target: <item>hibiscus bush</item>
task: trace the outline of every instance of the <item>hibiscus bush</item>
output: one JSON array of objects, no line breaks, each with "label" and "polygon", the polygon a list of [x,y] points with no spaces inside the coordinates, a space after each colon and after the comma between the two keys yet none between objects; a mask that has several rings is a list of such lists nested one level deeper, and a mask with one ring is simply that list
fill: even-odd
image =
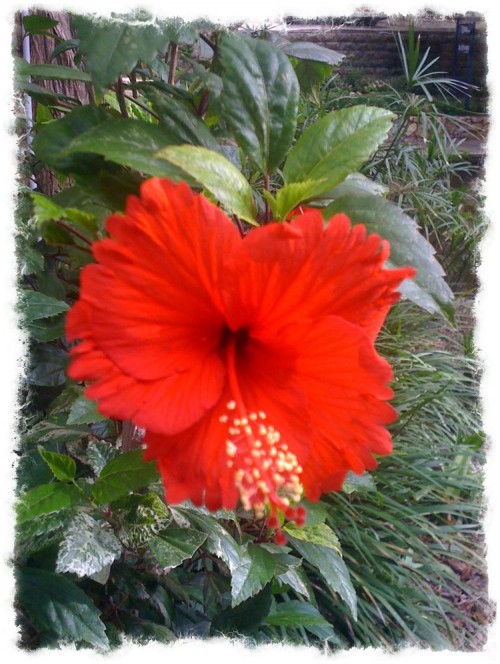
[{"label": "hibiscus bush", "polygon": [[[359,105],[331,111],[297,130],[300,103],[343,57],[315,45],[233,31],[219,26],[156,19],[141,12],[104,19],[73,15],[74,39],[55,39],[50,63],[17,62],[19,89],[36,103],[35,121],[21,167],[35,178],[18,192],[19,310],[29,349],[21,391],[16,550],[19,619],[24,647],[56,646],[67,641],[105,651],[126,639],[171,641],[181,636],[239,635],[254,643],[281,641],[338,648],[371,644],[397,647],[403,640],[436,647],[465,645],[449,599],[439,594],[442,584],[465,585],[443,561],[451,557],[479,567],[481,542],[478,514],[481,458],[474,361],[459,349],[434,349],[433,325],[449,334],[454,299],[433,248],[410,216],[386,198],[384,187],[359,172],[390,140],[394,116],[388,109]],[[86,84],[89,103],[47,88],[46,80],[78,81]],[[52,34],[56,22],[36,14],[23,19],[28,34]],[[48,168],[58,185],[49,196],[40,185]],[[74,68],[55,63],[64,51],[74,51]]]}]

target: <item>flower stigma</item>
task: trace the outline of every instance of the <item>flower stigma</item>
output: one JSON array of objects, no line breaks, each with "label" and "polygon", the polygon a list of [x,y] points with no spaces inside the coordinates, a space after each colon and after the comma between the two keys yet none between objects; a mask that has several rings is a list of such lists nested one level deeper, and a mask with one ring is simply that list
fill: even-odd
[{"label": "flower stigma", "polygon": [[232,394],[235,398],[226,404],[227,412],[219,417],[219,421],[227,427],[226,453],[227,465],[233,472],[235,485],[239,492],[242,505],[245,510],[253,510],[258,519],[264,518],[268,511],[267,526],[275,531],[274,541],[278,544],[284,544],[287,540],[280,527],[279,512],[286,520],[293,521],[299,526],[305,524],[305,508],[293,506],[300,501],[303,491],[301,480],[302,469],[296,456],[288,448],[287,444],[281,440],[280,432],[267,422],[266,412],[260,411],[247,413],[240,391],[235,368],[235,341],[230,341],[228,345],[228,370],[229,382]]}]

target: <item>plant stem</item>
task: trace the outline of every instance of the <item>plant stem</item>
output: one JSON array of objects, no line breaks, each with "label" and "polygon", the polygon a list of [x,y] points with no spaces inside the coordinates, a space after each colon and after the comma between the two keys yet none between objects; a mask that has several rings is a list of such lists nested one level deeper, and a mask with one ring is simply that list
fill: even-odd
[{"label": "plant stem", "polygon": [[[60,221],[56,221],[56,224],[68,232],[74,235],[84,242],[90,246],[92,243],[91,241],[78,231],[70,226],[64,222],[59,220]],[[83,249],[87,251],[89,250]]]},{"label": "plant stem", "polygon": [[[271,218],[271,213],[269,205],[267,200],[265,200],[265,223],[269,222]],[[270,184],[269,175],[265,173],[264,178],[264,189],[267,191],[271,190],[270,189]]]},{"label": "plant stem", "polygon": [[123,82],[121,76],[119,76],[117,82],[115,90],[116,90],[116,95],[117,99],[120,109],[120,111],[123,117],[127,118],[129,117],[126,105],[124,94],[124,89]]},{"label": "plant stem", "polygon": [[170,63],[168,79],[168,83],[171,85],[175,85],[175,75],[177,66],[178,54],[178,44],[171,42],[170,47]]}]

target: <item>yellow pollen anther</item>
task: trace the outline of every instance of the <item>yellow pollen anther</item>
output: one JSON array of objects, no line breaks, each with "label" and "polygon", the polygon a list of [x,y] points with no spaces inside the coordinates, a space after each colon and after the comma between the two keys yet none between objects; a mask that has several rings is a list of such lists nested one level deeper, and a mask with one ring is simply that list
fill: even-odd
[{"label": "yellow pollen anther", "polygon": [[236,407],[236,403],[233,399],[226,404],[227,409],[232,410],[234,410]]},{"label": "yellow pollen anther", "polygon": [[227,423],[228,421],[228,415],[224,414],[219,417],[219,422],[223,423]]},{"label": "yellow pollen anther", "polygon": [[266,419],[266,415],[263,411],[259,411],[258,413],[258,417],[261,419]]}]

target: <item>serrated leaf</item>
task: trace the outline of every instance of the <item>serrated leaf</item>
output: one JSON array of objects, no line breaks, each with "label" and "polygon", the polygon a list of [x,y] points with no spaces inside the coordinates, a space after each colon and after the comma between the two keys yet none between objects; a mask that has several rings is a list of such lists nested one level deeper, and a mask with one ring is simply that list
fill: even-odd
[{"label": "serrated leaf", "polygon": [[288,538],[290,543],[299,554],[308,562],[316,568],[330,588],[339,594],[349,607],[355,620],[357,619],[357,602],[356,593],[352,584],[347,567],[342,559],[334,549],[329,547],[318,544],[300,540],[288,533]]},{"label": "serrated leaf", "polygon": [[74,516],[74,510],[69,508],[50,513],[39,515],[35,519],[30,519],[16,525],[16,550],[19,555],[26,555],[42,549],[55,543],[62,538],[62,534],[63,530]]},{"label": "serrated leaf", "polygon": [[40,445],[38,447],[38,451],[43,460],[45,461],[51,470],[55,478],[63,482],[68,482],[74,479],[76,472],[76,463],[72,458],[67,455],[57,453],[46,450]]},{"label": "serrated leaf", "polygon": [[258,545],[252,544],[248,544],[247,551],[251,559],[251,563],[249,567],[245,565],[236,568],[232,575],[231,589],[232,601],[232,607],[236,606],[261,590],[266,584],[272,580],[276,570],[275,560],[273,554]]},{"label": "serrated leaf", "polygon": [[72,507],[80,502],[81,496],[79,489],[74,484],[69,484],[52,483],[37,486],[26,492],[21,496],[17,505],[17,522],[20,524],[28,520],[36,518],[41,515],[55,512]]},{"label": "serrated leaf", "polygon": [[159,477],[155,462],[144,462],[142,450],[134,450],[122,454],[108,463],[102,470],[92,489],[93,496],[98,504],[108,503],[127,494],[131,491],[148,485]]},{"label": "serrated leaf", "polygon": [[251,187],[240,171],[227,159],[222,155],[202,147],[184,145],[182,146],[165,148],[156,154],[157,158],[169,161],[180,168],[197,181],[229,210],[245,220],[255,224],[256,207],[253,200]]},{"label": "serrated leaf", "polygon": [[109,565],[120,556],[123,547],[110,528],[105,524],[98,522],[87,514],[81,513],[74,518],[65,531],[63,541],[60,545],[56,563],[56,571],[73,573],[80,577],[93,575],[102,570],[105,566]]},{"label": "serrated leaf", "polygon": [[158,535],[168,527],[171,521],[170,511],[161,498],[153,492],[143,494],[134,494],[126,496],[114,502],[114,509],[123,512],[123,526],[120,532],[120,537],[128,547],[136,547],[147,543],[153,535]]},{"label": "serrated leaf", "polygon": [[241,148],[262,172],[269,174],[280,164],[292,142],[295,130],[298,105],[299,87],[293,68],[285,55],[270,44],[260,40],[247,40],[233,34],[226,34],[220,39],[219,54],[224,72],[222,93],[220,99],[223,114],[236,137]]},{"label": "serrated leaf", "polygon": [[207,534],[193,529],[177,528],[169,528],[156,537],[152,537],[149,542],[150,548],[158,563],[163,567],[175,567],[181,564],[185,560],[192,557],[207,538]]},{"label": "serrated leaf", "polygon": [[155,58],[157,51],[163,51],[168,43],[168,36],[162,28],[158,21],[145,12],[136,12],[132,14],[99,19],[88,16],[73,16],[72,25],[76,36],[79,40],[78,52],[85,55],[87,70],[91,73],[93,82],[102,89],[116,80],[120,74],[129,74],[139,61],[149,62]]},{"label": "serrated leaf", "polygon": [[160,126],[166,128],[172,136],[176,137],[176,144],[187,144],[198,145],[214,151],[220,151],[219,145],[207,126],[192,110],[188,110],[188,106],[180,100],[152,86],[141,88],[142,93],[151,103],[154,111],[159,117]]},{"label": "serrated leaf", "polygon": [[90,232],[93,239],[95,237],[97,228],[97,219],[95,214],[74,208],[68,207],[63,207],[57,203],[54,199],[39,193],[34,192],[30,194],[33,204],[35,217],[39,227],[42,227],[45,222],[55,220],[68,220],[85,232]]},{"label": "serrated leaf", "polygon": [[156,153],[167,146],[180,144],[180,140],[174,133],[163,127],[140,120],[128,118],[116,118],[106,121],[75,138],[66,149],[65,154],[82,153],[92,153],[100,155],[115,163],[132,168],[142,173],[152,176],[167,177],[177,182],[186,177],[177,168],[158,158]]},{"label": "serrated leaf", "polygon": [[79,642],[83,641],[99,648],[107,649],[109,645],[104,626],[100,618],[100,612],[89,597],[75,584],[63,576],[39,569],[25,567],[18,572],[18,602],[26,612],[34,626],[41,631],[55,632],[61,639]]},{"label": "serrated leaf", "polygon": [[82,395],[75,400],[71,406],[67,420],[67,425],[75,425],[90,424],[108,419],[99,413],[98,411],[96,402],[88,399]]},{"label": "serrated leaf", "polygon": [[333,66],[327,63],[310,60],[299,59],[295,59],[291,56],[294,63],[294,69],[300,85],[301,94],[305,97],[313,101],[318,107],[321,105],[320,92],[320,87],[327,77],[331,75]]},{"label": "serrated leaf", "polygon": [[91,81],[90,75],[86,72],[68,66],[49,64],[31,64],[19,58],[16,62],[16,70],[19,76],[47,80],[63,80],[89,82]]},{"label": "serrated leaf", "polygon": [[87,450],[87,458],[95,474],[98,476],[102,470],[112,459],[116,458],[119,454],[118,450],[112,445],[104,441],[96,440],[92,440],[88,443]]},{"label": "serrated leaf", "polygon": [[306,129],[288,156],[283,171],[283,175],[286,183],[314,180],[322,181],[310,195],[318,195],[327,191],[341,182],[351,173],[359,169],[385,140],[395,116],[389,110],[359,105],[331,112]]},{"label": "serrated leaf", "polygon": [[278,579],[283,583],[288,585],[297,593],[303,595],[306,599],[311,600],[313,596],[308,587],[309,581],[302,567],[290,567],[284,573],[277,576]]},{"label": "serrated leaf", "polygon": [[65,302],[36,291],[30,290],[23,290],[20,295],[19,302],[19,309],[26,317],[27,321],[32,321],[55,316],[69,309],[69,305]]},{"label": "serrated leaf", "polygon": [[409,280],[405,280],[400,288],[402,293],[418,305],[432,313],[441,310],[446,310],[453,298],[452,292],[444,280],[444,271],[435,258],[435,249],[418,230],[416,222],[407,215],[396,205],[378,196],[365,194],[353,196],[347,195],[338,198],[325,209],[324,216],[326,220],[338,212],[346,213],[353,223],[364,223],[369,233],[376,233],[389,241],[391,246],[390,265],[398,267],[412,266],[418,271],[413,280],[414,285],[408,286]]},{"label": "serrated leaf", "polygon": [[388,192],[388,187],[381,183],[372,180],[360,173],[352,173],[345,178],[345,180],[335,187],[321,195],[319,199],[335,199],[345,195],[355,195],[372,194],[382,196]]},{"label": "serrated leaf", "polygon": [[76,137],[108,119],[109,115],[100,107],[92,105],[84,105],[76,108],[61,118],[43,126],[33,140],[33,148],[38,159],[61,173],[95,174],[103,160],[101,156],[70,153],[68,149]]},{"label": "serrated leaf", "polygon": [[313,625],[329,625],[328,621],[323,617],[316,607],[308,603],[298,600],[290,600],[280,603],[275,603],[270,612],[265,619],[264,624],[286,627],[303,627]]},{"label": "serrated leaf", "polygon": [[330,548],[340,555],[341,553],[341,548],[340,543],[335,533],[329,526],[324,523],[309,526],[297,527],[290,523],[283,527],[283,531],[297,539],[307,542],[318,544],[324,547]]}]

